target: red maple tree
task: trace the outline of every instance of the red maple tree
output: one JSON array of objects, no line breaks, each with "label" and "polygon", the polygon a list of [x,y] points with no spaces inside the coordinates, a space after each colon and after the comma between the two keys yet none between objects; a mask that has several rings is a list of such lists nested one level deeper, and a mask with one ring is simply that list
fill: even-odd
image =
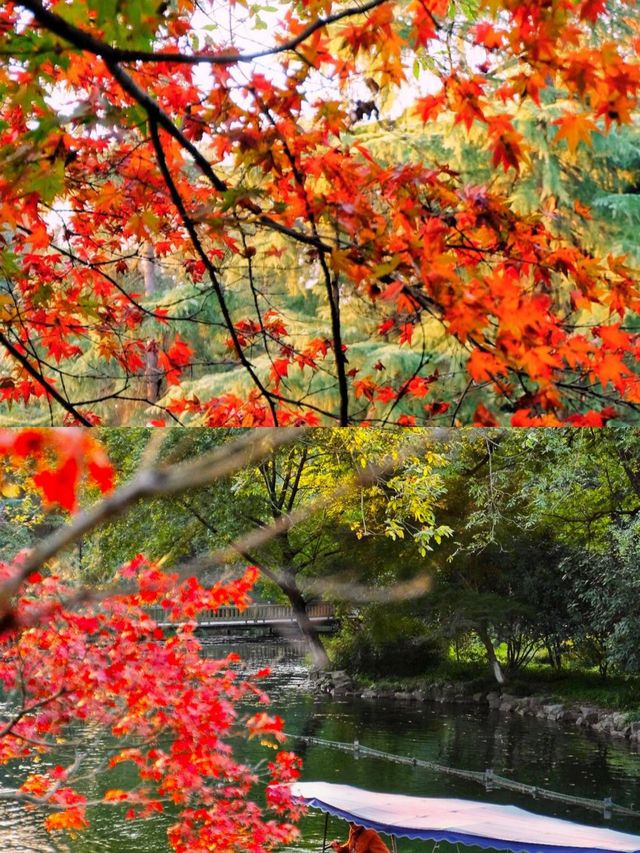
[{"label": "red maple tree", "polygon": [[[43,770],[29,774],[15,790],[3,786],[0,797],[22,802],[26,808],[42,810],[49,831],[81,831],[88,823],[93,805],[111,806],[126,818],[149,817],[168,809],[172,822],[168,830],[169,844],[177,851],[266,852],[296,836],[294,821],[300,811],[291,800],[287,783],[298,776],[297,756],[277,749],[260,773],[235,755],[234,741],[255,738],[276,749],[283,738],[281,720],[266,711],[268,699],[259,683],[265,672],[245,675],[234,654],[217,661],[205,658],[194,632],[196,614],[226,604],[244,607],[256,574],[250,567],[241,578],[205,589],[195,578],[162,571],[139,555],[120,570],[118,584],[98,593],[62,578],[50,566],[31,572],[32,553],[0,566],[1,611],[0,682],[5,699],[0,730],[0,765],[38,757]],[[4,431],[0,432],[0,456],[5,474],[10,480],[14,466],[31,467],[31,482],[49,504],[74,509],[78,491],[87,482],[108,493],[114,473],[99,443],[85,430]],[[108,763],[98,774],[100,794],[89,796],[81,789],[87,756],[96,731],[106,733],[114,743]],[[113,769],[124,763],[134,770],[135,781],[124,788],[110,782]],[[174,628],[165,630],[148,615],[148,605],[159,605]]]},{"label": "red maple tree", "polygon": [[[473,11],[451,0],[373,0],[361,5],[308,0],[280,7],[270,46],[247,52],[235,30],[265,24],[258,4],[136,0],[123,6],[104,2],[23,0],[2,4],[3,49],[0,160],[4,289],[0,341],[13,366],[0,381],[2,398],[16,402],[42,397],[65,410],[69,422],[95,423],[100,412],[120,422],[125,401],[135,399],[161,410],[157,423],[194,419],[211,426],[394,422],[409,425],[444,418],[486,424],[600,424],[638,408],[638,279],[624,257],[596,253],[575,234],[567,237],[543,205],[525,216],[511,204],[509,186],[499,181],[478,184],[442,163],[407,157],[400,162],[385,161],[352,133],[357,121],[385,118],[385,104],[407,86],[408,68],[428,61],[437,85],[410,87],[413,113],[432,126],[443,113],[480,134],[494,170],[517,180],[533,153],[516,120],[523,105],[557,96],[563,112],[549,130],[572,156],[590,144],[592,135],[635,120],[640,79],[638,9],[632,0],[481,0]],[[264,270],[278,271],[278,259],[309,272],[322,321],[292,316],[280,286],[264,291]],[[345,323],[344,314],[359,304],[374,340],[424,351],[416,366],[388,377],[378,349],[370,359]],[[437,323],[467,371],[463,391],[428,365],[429,324]],[[135,285],[132,276],[175,258],[190,285],[188,296],[159,297],[151,275]],[[206,397],[184,378],[220,373],[234,380]],[[586,218],[589,210],[576,206],[571,215]],[[68,388],[81,375],[83,393]],[[221,24],[236,15],[240,24]]]}]

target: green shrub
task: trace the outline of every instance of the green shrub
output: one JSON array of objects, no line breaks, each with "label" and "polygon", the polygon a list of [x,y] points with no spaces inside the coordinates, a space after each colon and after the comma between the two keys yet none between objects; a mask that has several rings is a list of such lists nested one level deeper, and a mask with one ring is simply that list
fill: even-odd
[{"label": "green shrub", "polygon": [[397,608],[375,604],[367,606],[357,617],[344,624],[340,634],[330,642],[330,654],[334,665],[354,675],[375,677],[410,677],[423,675],[440,665],[445,656],[445,649],[428,631],[422,620]]}]

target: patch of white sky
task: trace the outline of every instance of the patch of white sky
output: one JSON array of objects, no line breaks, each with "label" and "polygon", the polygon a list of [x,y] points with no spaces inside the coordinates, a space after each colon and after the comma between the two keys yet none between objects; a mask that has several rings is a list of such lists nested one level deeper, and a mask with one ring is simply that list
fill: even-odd
[{"label": "patch of white sky", "polygon": [[[283,22],[285,13],[290,10],[292,4],[272,2],[267,5],[256,4],[245,7],[237,3],[212,4],[209,10],[199,6],[193,18],[193,27],[202,47],[208,38],[219,46],[236,48],[240,53],[251,53],[277,47],[286,32]],[[396,119],[412,105],[417,97],[438,91],[441,85],[438,76],[415,62],[415,56],[407,56],[405,67],[406,81],[396,88],[392,98],[388,98],[384,105],[384,118]],[[233,78],[241,85],[247,82],[253,72],[259,72],[275,85],[284,85],[285,79],[281,52],[254,59],[251,63],[239,63],[233,70]],[[310,105],[315,99],[342,100],[345,94],[330,74],[330,69],[322,69],[310,75],[304,83],[305,102]],[[365,81],[366,72],[350,81],[346,95],[353,105],[360,101],[371,101],[372,94]],[[207,66],[199,66],[194,77],[205,91],[211,84],[211,73]],[[344,22],[329,25],[329,32],[336,32]],[[375,120],[371,117],[362,121]],[[306,111],[311,115],[311,108]]]},{"label": "patch of white sky", "polygon": [[[279,39],[286,38],[285,14],[291,10],[291,3],[268,0],[265,4],[248,1],[246,6],[240,2],[197,0],[191,22],[192,32],[181,41],[192,51],[202,50],[206,45],[213,45],[219,50],[234,49],[241,53],[253,53],[277,47]],[[407,51],[404,60],[405,80],[386,97],[383,103],[376,103],[379,112],[361,118],[361,123],[376,121],[380,118],[395,120],[415,103],[416,98],[439,91],[441,84],[440,77],[427,67],[426,57]],[[348,83],[346,91],[342,91],[328,68],[318,70],[307,77],[304,84],[301,120],[313,117],[312,104],[318,100],[346,101],[354,107],[360,102],[376,101],[366,83],[366,69],[363,64],[363,73],[355,75]],[[260,73],[276,86],[284,86],[287,72],[283,66],[284,53],[274,53],[254,59],[249,63],[243,62],[230,66],[231,75],[238,88],[231,94],[243,108],[251,108],[250,98],[245,88],[253,73]],[[87,110],[89,106],[77,98],[77,92],[59,85],[50,93],[49,100],[61,117],[61,123]],[[204,97],[215,85],[209,64],[203,63],[194,67],[194,80]],[[466,63],[478,65],[487,60],[485,49],[466,45],[464,49]],[[91,129],[97,134],[104,132],[113,135],[117,128],[101,127],[99,120]],[[434,50],[442,51],[441,61],[446,62],[444,47],[435,45],[429,49],[431,63],[435,58]],[[344,22],[330,25],[330,32],[336,33]],[[24,27],[31,24],[31,14],[25,13]],[[108,113],[108,103],[103,103]]]},{"label": "patch of white sky", "polygon": [[[285,14],[291,10],[291,3],[272,0],[262,3],[207,0],[196,0],[191,33],[183,38],[181,47],[188,46],[191,51],[201,50],[207,45],[214,45],[218,50],[235,49],[241,53],[253,53],[277,47],[280,39],[286,38]],[[415,103],[416,98],[439,91],[441,84],[440,76],[427,67],[436,60],[446,64],[446,52],[443,46],[435,44],[429,46],[429,56],[406,51],[404,58],[405,80],[386,97],[383,103],[376,103],[379,112],[360,119],[362,123],[382,118],[395,120]],[[313,116],[312,104],[318,99],[346,101],[354,106],[359,102],[370,102],[373,95],[366,82],[366,69],[363,64],[363,73],[355,75],[343,92],[328,67],[318,70],[306,78],[303,91],[302,121]],[[231,75],[238,88],[232,94],[241,106],[250,108],[251,104],[245,87],[254,72],[261,73],[276,86],[284,86],[287,71],[283,67],[284,53],[274,53],[254,59],[251,63],[244,62],[230,66]],[[49,101],[61,117],[61,124],[87,110],[89,105],[78,99],[78,93],[64,86],[56,86],[49,95]],[[204,97],[215,85],[209,64],[203,63],[194,67],[194,80]],[[463,48],[465,63],[477,66],[488,60],[487,52],[482,48],[466,44]],[[105,128],[98,120],[91,130],[96,134],[117,132],[117,128]],[[330,33],[338,32],[340,26],[359,18],[355,17],[330,26]],[[32,20],[30,13],[24,13],[23,27],[30,27]],[[109,112],[105,99],[104,108]]]}]

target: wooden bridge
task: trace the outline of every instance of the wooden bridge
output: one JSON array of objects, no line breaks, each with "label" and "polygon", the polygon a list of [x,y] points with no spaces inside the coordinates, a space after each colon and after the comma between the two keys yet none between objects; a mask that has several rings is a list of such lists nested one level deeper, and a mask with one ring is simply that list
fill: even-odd
[{"label": "wooden bridge", "polygon": [[[205,630],[218,630],[230,633],[240,630],[247,630],[263,628],[273,630],[297,628],[297,623],[292,608],[286,605],[270,604],[253,604],[242,610],[236,607],[224,606],[217,609],[202,611],[197,618],[198,628]],[[307,607],[307,614],[311,622],[320,630],[328,630],[334,627],[337,622],[332,604],[321,603]],[[166,612],[162,607],[149,607],[147,613],[162,627],[174,627],[179,623],[167,621]]]}]

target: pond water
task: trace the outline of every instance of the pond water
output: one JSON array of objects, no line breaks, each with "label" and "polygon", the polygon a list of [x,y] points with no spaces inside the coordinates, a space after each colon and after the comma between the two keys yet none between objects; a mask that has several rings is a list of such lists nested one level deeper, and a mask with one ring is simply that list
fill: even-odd
[{"label": "pond water", "polygon": [[[342,742],[358,740],[361,744],[401,755],[407,755],[469,770],[493,769],[496,773],[539,786],[596,799],[612,797],[614,802],[640,809],[640,756],[626,743],[531,718],[509,717],[468,706],[450,706],[350,699],[343,701],[315,697],[307,690],[307,674],[296,648],[264,640],[237,644],[207,642],[207,653],[218,656],[232,650],[239,652],[251,667],[273,666],[267,685],[275,709],[284,717],[287,731]],[[610,821],[591,811],[498,790],[489,792],[476,783],[370,757],[362,757],[318,746],[302,748],[305,780],[321,780],[351,784],[372,790],[427,796],[453,796],[499,803],[512,803],[537,812],[640,834],[640,820],[616,817]],[[163,853],[168,850],[165,838],[166,819],[124,822],[110,809],[95,809],[91,816],[91,828],[70,841],[55,841],[41,829],[41,817],[4,803],[0,809],[0,849],[25,853],[67,853]],[[325,817],[311,813],[301,822],[302,838],[285,853],[315,853],[321,849]],[[100,787],[99,765],[104,759],[109,744],[99,742],[87,760],[97,771],[91,786]],[[400,840],[399,853],[426,853],[432,845]],[[330,819],[329,838],[346,837],[346,824],[334,818]],[[22,777],[35,768],[27,763],[16,769]]]}]

